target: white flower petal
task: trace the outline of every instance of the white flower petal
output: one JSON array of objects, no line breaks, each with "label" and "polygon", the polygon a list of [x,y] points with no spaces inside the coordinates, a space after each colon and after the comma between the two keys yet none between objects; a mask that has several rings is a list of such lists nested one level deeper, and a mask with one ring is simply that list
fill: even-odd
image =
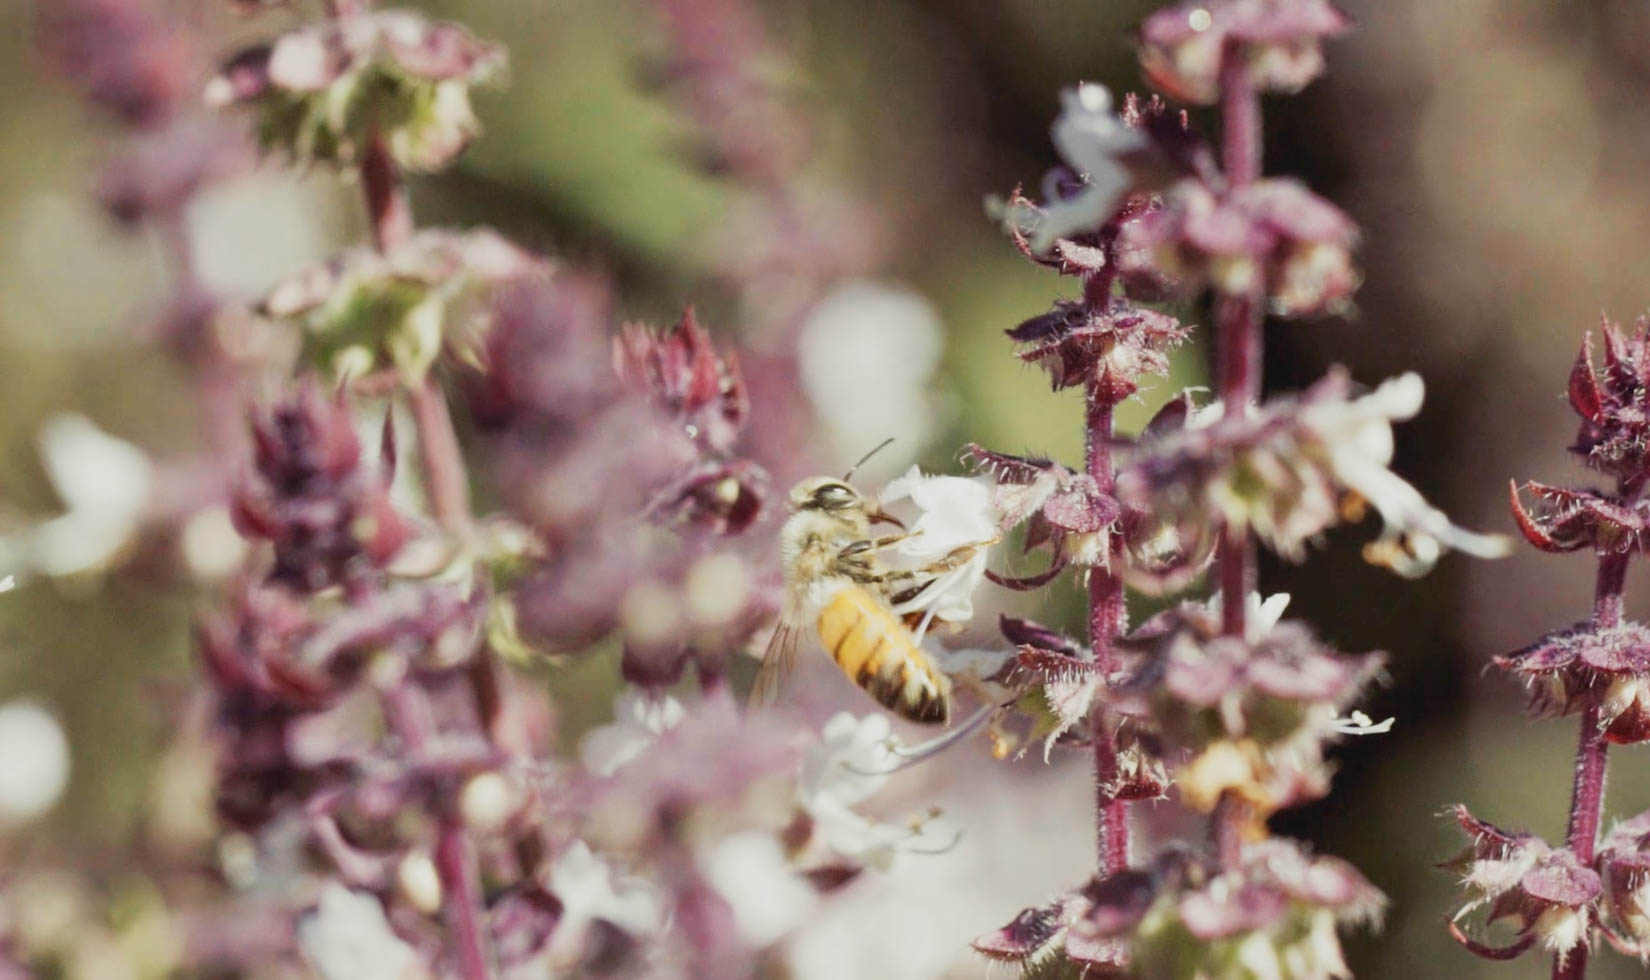
[{"label": "white flower petal", "polygon": [[770,834],[751,831],[729,835],[714,842],[700,859],[700,866],[712,886],[730,906],[741,938],[754,947],[765,947],[779,940],[802,923],[818,902],[818,893],[786,859],[781,844]]},{"label": "white flower petal", "polygon": [[683,705],[668,695],[652,697],[632,689],[628,689],[615,700],[614,719],[612,723],[591,729],[580,740],[580,759],[585,768],[599,776],[608,776],[639,755],[665,731],[679,723],[684,713]]},{"label": "white flower petal", "polygon": [[299,945],[310,964],[325,980],[409,980],[427,975],[414,950],[391,929],[378,899],[368,893],[352,891],[334,881],[324,886],[317,909],[303,917],[298,926]]}]

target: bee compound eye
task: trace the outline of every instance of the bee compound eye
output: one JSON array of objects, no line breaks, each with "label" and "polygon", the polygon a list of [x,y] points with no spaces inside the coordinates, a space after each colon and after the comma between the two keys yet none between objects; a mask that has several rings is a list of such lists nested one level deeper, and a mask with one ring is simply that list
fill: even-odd
[{"label": "bee compound eye", "polygon": [[845,485],[833,483],[821,486],[815,491],[813,499],[815,504],[823,509],[834,510],[852,506],[858,502],[859,496],[852,488]]}]

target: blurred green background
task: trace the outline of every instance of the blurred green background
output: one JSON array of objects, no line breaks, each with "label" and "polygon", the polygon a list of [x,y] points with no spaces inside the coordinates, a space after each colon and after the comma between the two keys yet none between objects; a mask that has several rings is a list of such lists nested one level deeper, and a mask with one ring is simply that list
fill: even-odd
[{"label": "blurred green background", "polygon": [[[1508,531],[1506,480],[1587,481],[1562,450],[1573,433],[1562,386],[1581,333],[1603,312],[1629,321],[1650,303],[1642,266],[1650,247],[1650,6],[1634,0],[1577,5],[1550,0],[1375,0],[1345,3],[1360,27],[1330,49],[1330,75],[1298,98],[1267,100],[1268,172],[1299,174],[1362,223],[1365,281],[1356,318],[1269,326],[1268,388],[1296,389],[1339,361],[1366,383],[1415,368],[1430,387],[1422,418],[1400,429],[1398,468],[1465,526]],[[817,174],[867,205],[879,235],[871,277],[906,284],[939,309],[946,339],[939,379],[949,429],[930,443],[926,461],[943,468],[963,441],[1077,458],[1080,442],[1078,399],[1047,394],[1041,375],[1015,361],[1001,333],[1071,286],[1023,261],[986,220],[982,197],[1036,181],[1054,159],[1047,137],[1060,87],[1083,79],[1140,88],[1125,32],[1154,4],[1100,0],[778,0],[758,3],[788,89],[812,130]],[[1293,610],[1347,650],[1389,650],[1391,680],[1369,713],[1398,718],[1393,734],[1345,746],[1335,795],[1278,824],[1360,864],[1394,901],[1384,934],[1351,943],[1359,976],[1542,977],[1545,963],[1483,964],[1452,946],[1441,928],[1454,886],[1431,867],[1459,844],[1440,810],[1459,800],[1496,823],[1561,836],[1575,723],[1525,723],[1511,682],[1483,671],[1488,658],[1587,615],[1593,564],[1587,556],[1517,555],[1492,565],[1453,558],[1420,584],[1396,580],[1357,559],[1361,530],[1341,531],[1302,568],[1267,566],[1266,590],[1294,593]],[[493,223],[524,242],[610,271],[627,317],[664,323],[691,300],[714,329],[735,321],[735,301],[700,246],[728,218],[729,190],[685,155],[692,127],[649,79],[663,49],[655,10],[639,0],[472,0],[428,5],[511,49],[511,82],[476,105],[487,131],[453,172],[414,185],[420,222]],[[89,196],[98,166],[121,140],[41,61],[32,4],[0,0],[0,501],[9,512],[49,512],[56,507],[33,446],[40,423],[69,407],[163,456],[201,445],[200,423],[178,368],[138,334],[166,287],[155,242],[111,227]],[[187,594],[167,583],[118,574],[93,593],[37,585],[0,595],[0,699],[28,691],[57,710],[74,745],[71,793],[47,822],[12,835],[0,856],[70,854],[87,867],[119,868],[190,670]],[[274,165],[201,201],[194,216],[205,276],[243,297],[360,234],[354,191],[325,173],[296,176]],[[1650,805],[1643,749],[1615,750],[1608,812],[1626,817]],[[223,40],[270,33],[291,20],[284,12],[241,23],[207,0],[181,0],[173,8]],[[1084,834],[1083,764],[1075,758],[1055,765],[1076,840]],[[984,911],[975,932],[1065,883],[1055,880]],[[1596,977],[1638,976],[1643,970],[1604,953]],[[1203,354],[1187,349],[1179,373],[1196,384]]]}]

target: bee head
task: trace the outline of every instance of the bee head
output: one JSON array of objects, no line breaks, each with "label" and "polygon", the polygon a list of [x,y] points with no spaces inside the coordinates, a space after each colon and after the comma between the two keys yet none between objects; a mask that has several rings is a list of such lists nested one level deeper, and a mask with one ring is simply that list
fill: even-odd
[{"label": "bee head", "polygon": [[866,503],[861,494],[845,481],[828,477],[819,477],[805,480],[795,486],[789,494],[789,505],[792,512],[810,510],[833,514],[866,509]]}]

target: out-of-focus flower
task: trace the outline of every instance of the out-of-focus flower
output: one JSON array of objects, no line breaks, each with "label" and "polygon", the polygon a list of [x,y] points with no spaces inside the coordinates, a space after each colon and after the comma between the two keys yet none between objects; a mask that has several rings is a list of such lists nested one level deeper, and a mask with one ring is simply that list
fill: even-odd
[{"label": "out-of-focus flower", "polygon": [[92,101],[133,125],[158,126],[172,116],[187,93],[198,68],[193,38],[186,27],[159,14],[156,7],[133,0],[67,0],[41,9],[41,29],[50,55],[65,75],[85,87]]},{"label": "out-of-focus flower", "polygon": [[1495,663],[1526,682],[1533,708],[1544,715],[1568,715],[1596,703],[1606,740],[1621,744],[1650,740],[1650,629],[1636,623],[1626,622],[1614,627],[1598,628],[1586,623],[1548,634],[1522,650],[1497,658]]},{"label": "out-of-focus flower", "polygon": [[103,171],[97,193],[104,207],[116,220],[130,226],[149,219],[178,213],[206,185],[232,176],[251,166],[252,154],[248,145],[221,126],[181,121],[162,130],[133,140],[129,148]]},{"label": "out-of-focus flower", "polygon": [[675,326],[658,334],[639,324],[628,324],[614,341],[614,368],[622,382],[653,397],[667,414],[679,420],[689,437],[711,451],[724,452],[730,450],[747,420],[750,406],[735,354],[719,355],[690,307]]},{"label": "out-of-focus flower", "polygon": [[311,966],[326,980],[415,980],[429,976],[418,953],[392,929],[378,899],[367,893],[352,891],[334,881],[323,887],[317,908],[299,921],[298,942]]},{"label": "out-of-focus flower", "polygon": [[507,284],[546,274],[548,263],[489,230],[463,232],[426,228],[386,253],[364,247],[349,250],[322,264],[307,268],[273,287],[260,304],[260,313],[302,323],[308,356],[318,367],[343,377],[359,376],[390,363],[411,379],[420,379],[444,349],[471,363],[481,358],[482,339],[491,324],[495,292]]},{"label": "out-of-focus flower", "polygon": [[254,469],[242,482],[234,496],[231,517],[244,536],[267,539],[274,545],[275,561],[270,578],[298,590],[313,591],[359,579],[368,569],[384,567],[402,547],[410,533],[407,522],[389,501],[394,468],[393,431],[386,427],[380,465],[372,470],[362,466],[361,449],[350,410],[341,398],[328,399],[311,378],[256,416],[253,423]]},{"label": "out-of-focus flower", "polygon": [[1337,369],[1298,397],[1274,400],[1243,419],[1225,419],[1217,411],[1180,417],[1178,425],[1154,426],[1118,475],[1118,495],[1128,506],[1156,514],[1186,537],[1212,545],[1214,518],[1251,530],[1283,557],[1299,560],[1307,542],[1369,504],[1383,517],[1382,536],[1365,547],[1365,558],[1413,578],[1429,569],[1446,546],[1485,558],[1504,556],[1510,543],[1502,536],[1477,534],[1458,528],[1388,467],[1393,452],[1392,421],[1410,418],[1418,411],[1424,388],[1413,373],[1384,383],[1372,393],[1353,399],[1347,374]]},{"label": "out-of-focus flower", "polygon": [[17,582],[37,575],[55,578],[107,570],[136,542],[149,508],[155,469],[147,455],[136,446],[104,432],[86,417],[72,413],[51,417],[39,432],[39,448],[46,475],[67,510],[62,515],[0,535],[0,576],[14,576]]},{"label": "out-of-focus flower", "polygon": [[583,841],[575,840],[556,859],[549,872],[548,889],[561,904],[562,909],[551,940],[551,960],[565,964],[575,963],[586,957],[590,943],[602,941],[601,931],[608,926],[629,937],[644,938],[658,933],[665,920],[662,898],[655,887],[645,879],[619,874]]},{"label": "out-of-focus flower", "polygon": [[1219,193],[1199,178],[1186,178],[1165,192],[1163,206],[1143,211],[1122,223],[1119,241],[1120,262],[1123,272],[1152,284],[1195,294],[1210,285],[1227,294],[1244,294],[1263,288],[1276,315],[1306,316],[1340,308],[1360,282],[1350,256],[1357,237],[1351,218],[1295,180],[1273,178]]},{"label": "out-of-focus flower", "polygon": [[884,512],[900,520],[906,529],[900,541],[882,553],[889,568],[915,570],[939,564],[951,566],[918,580],[921,591],[894,606],[895,613],[924,612],[924,624],[919,636],[933,618],[948,623],[964,623],[973,617],[973,593],[985,576],[990,547],[1001,537],[1002,515],[996,504],[990,481],[949,475],[924,475],[915,465],[904,475],[888,483],[879,494],[878,505]]},{"label": "out-of-focus flower", "polygon": [[298,160],[349,163],[358,161],[370,132],[383,133],[395,162],[413,171],[439,170],[457,156],[480,129],[470,106],[470,87],[496,79],[505,65],[504,49],[477,40],[457,24],[429,21],[413,11],[389,10],[335,17],[299,28],[268,45],[250,49],[233,57],[206,87],[206,100],[215,107],[249,104],[259,112],[259,134],[266,146],[282,148]]},{"label": "out-of-focus flower", "polygon": [[1030,246],[1035,253],[1045,254],[1058,239],[1096,230],[1114,217],[1125,195],[1139,182],[1138,170],[1150,155],[1151,144],[1145,132],[1128,124],[1114,112],[1112,92],[1100,84],[1086,83],[1061,91],[1061,111],[1051,129],[1052,139],[1063,161],[1076,176],[1080,186],[1071,194],[1051,195],[1029,221],[1015,220],[1015,224],[1029,233]]},{"label": "out-of-focus flower", "polygon": [[1281,807],[1318,797],[1327,790],[1329,777],[1321,746],[1340,732],[1336,724],[1343,710],[1378,671],[1383,658],[1377,654],[1348,656],[1323,647],[1302,623],[1276,621],[1288,597],[1274,597],[1265,604],[1251,596],[1254,613],[1242,638],[1222,635],[1219,610],[1189,602],[1150,620],[1129,637],[1129,646],[1146,649],[1146,657],[1106,696],[1116,709],[1157,733],[1169,748],[1185,750],[1190,757],[1176,767],[1175,780],[1184,804],[1208,813],[1229,792],[1248,802],[1259,821]]},{"label": "out-of-focus flower", "polygon": [[901,743],[893,734],[887,717],[879,714],[858,718],[844,711],[828,719],[819,742],[805,756],[797,778],[797,800],[818,839],[836,854],[867,866],[887,870],[900,852],[937,850],[945,847],[949,839],[934,825],[932,813],[916,817],[903,826],[881,823],[859,814],[854,808],[882,789],[900,760]]},{"label": "out-of-focus flower", "polygon": [[915,453],[928,443],[942,422],[941,409],[931,388],[944,343],[938,311],[923,295],[900,285],[854,278],[840,283],[811,307],[797,338],[800,379],[817,418],[826,428],[839,457],[853,460],[887,437],[893,437],[906,452]]},{"label": "out-of-focus flower", "polygon": [[1324,0],[1190,0],[1149,15],[1140,28],[1140,56],[1144,70],[1153,84],[1172,98],[1203,104],[1212,103],[1219,97],[1222,60],[1229,55],[1242,59],[1249,84],[1259,89],[1292,92],[1300,90],[1323,71],[1322,39],[1337,37],[1351,27],[1348,17]]},{"label": "out-of-focus flower", "polygon": [[683,716],[684,710],[680,702],[665,693],[656,695],[628,688],[615,699],[614,722],[589,730],[580,741],[580,758],[585,767],[597,776],[608,776],[642,752],[666,730],[677,724]]},{"label": "out-of-focus flower", "polygon": [[801,924],[819,901],[818,891],[789,861],[779,840],[774,834],[760,831],[746,831],[726,836],[709,845],[700,857],[700,863],[710,884],[729,905],[741,938],[752,947],[761,948],[776,942]]},{"label": "out-of-focus flower", "polygon": [[[1529,833],[1509,833],[1472,816],[1465,807],[1457,806],[1453,815],[1470,840],[1467,848],[1442,867],[1460,874],[1469,899],[1452,919],[1452,934],[1471,950],[1507,959],[1538,942],[1561,959],[1583,943],[1590,943],[1599,916],[1598,903],[1603,889],[1599,874],[1581,863],[1569,848],[1555,848]],[[1507,920],[1516,926],[1519,939],[1514,945],[1495,952],[1469,938],[1455,924],[1482,905],[1488,904],[1487,923]]]},{"label": "out-of-focus flower", "polygon": [[67,785],[70,769],[70,748],[62,728],[51,713],[31,700],[14,700],[0,706],[0,757],[8,761],[0,770],[0,824],[18,824],[36,819],[54,806]]}]

